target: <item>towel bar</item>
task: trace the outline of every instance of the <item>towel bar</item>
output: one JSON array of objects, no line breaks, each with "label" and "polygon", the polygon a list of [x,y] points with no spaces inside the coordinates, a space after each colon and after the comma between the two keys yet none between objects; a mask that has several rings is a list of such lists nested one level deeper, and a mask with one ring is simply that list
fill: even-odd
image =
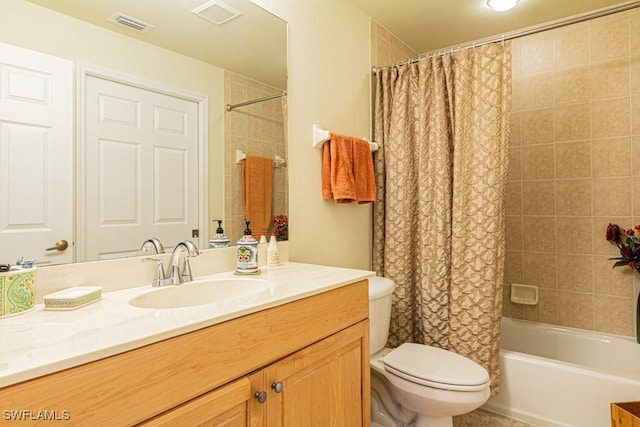
[{"label": "towel bar", "polygon": [[[237,164],[241,164],[246,158],[246,154],[242,151],[240,150],[236,150],[235,154],[236,162]],[[285,162],[284,158],[278,155],[275,155],[273,161],[274,167],[280,167],[284,166]]]},{"label": "towel bar", "polygon": [[[322,148],[323,143],[331,138],[331,132],[326,130],[321,129],[318,125],[314,124],[313,127],[313,148]],[[377,151],[379,147],[377,143],[372,141],[368,141],[365,139],[369,144],[371,151]]]}]

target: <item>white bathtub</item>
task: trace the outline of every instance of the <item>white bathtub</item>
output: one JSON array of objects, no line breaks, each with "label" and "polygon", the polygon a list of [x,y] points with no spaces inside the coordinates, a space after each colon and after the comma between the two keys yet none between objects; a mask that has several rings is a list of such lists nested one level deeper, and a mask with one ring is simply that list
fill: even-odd
[{"label": "white bathtub", "polygon": [[490,398],[482,408],[542,426],[606,427],[610,425],[610,402],[640,401],[640,345],[630,338],[600,334],[588,331],[539,323],[503,318],[502,322],[500,394]]}]

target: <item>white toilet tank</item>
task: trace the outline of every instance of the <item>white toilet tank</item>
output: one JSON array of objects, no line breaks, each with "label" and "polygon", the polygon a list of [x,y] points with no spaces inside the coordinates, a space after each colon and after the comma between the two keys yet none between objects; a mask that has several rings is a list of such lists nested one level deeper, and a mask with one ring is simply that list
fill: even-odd
[{"label": "white toilet tank", "polygon": [[370,328],[370,353],[371,355],[383,349],[387,342],[389,331],[392,301],[392,294],[395,286],[394,282],[387,278],[376,276],[369,279],[369,306]]}]

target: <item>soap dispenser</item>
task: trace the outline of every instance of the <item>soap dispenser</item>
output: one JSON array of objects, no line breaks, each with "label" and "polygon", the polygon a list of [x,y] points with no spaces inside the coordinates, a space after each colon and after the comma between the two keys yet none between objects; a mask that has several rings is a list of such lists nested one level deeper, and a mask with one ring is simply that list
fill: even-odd
[{"label": "soap dispenser", "polygon": [[250,228],[250,222],[245,219],[246,226],[243,237],[237,242],[237,263],[236,274],[259,274],[258,265],[258,241],[252,236],[252,232]]},{"label": "soap dispenser", "polygon": [[210,248],[221,248],[230,246],[230,239],[225,235],[223,230],[221,226],[223,220],[213,220],[218,222],[218,226],[216,230],[216,234],[210,239]]}]

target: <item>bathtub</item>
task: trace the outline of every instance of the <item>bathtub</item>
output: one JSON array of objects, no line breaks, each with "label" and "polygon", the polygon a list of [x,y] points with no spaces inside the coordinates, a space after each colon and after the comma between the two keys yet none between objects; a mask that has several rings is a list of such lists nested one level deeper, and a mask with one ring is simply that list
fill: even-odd
[{"label": "bathtub", "polygon": [[500,358],[500,393],[490,398],[482,408],[489,411],[520,419],[541,426],[605,427],[610,425],[610,402],[640,401],[640,345],[630,338],[600,334],[588,331],[539,323],[503,318]]}]

